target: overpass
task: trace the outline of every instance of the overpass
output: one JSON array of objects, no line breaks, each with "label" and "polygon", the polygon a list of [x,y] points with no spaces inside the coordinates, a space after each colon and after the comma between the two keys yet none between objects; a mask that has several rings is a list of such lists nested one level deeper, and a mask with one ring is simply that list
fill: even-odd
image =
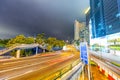
[{"label": "overpass", "polygon": [[44,46],[37,44],[17,44],[15,45],[14,45],[8,48],[6,48],[2,50],[0,50],[0,55],[2,55],[13,50],[17,50],[16,54],[16,58],[19,58],[20,56],[20,50],[25,49],[37,48],[36,49],[36,55],[38,52],[38,47],[44,50],[43,51],[44,53],[46,49],[45,46]]}]

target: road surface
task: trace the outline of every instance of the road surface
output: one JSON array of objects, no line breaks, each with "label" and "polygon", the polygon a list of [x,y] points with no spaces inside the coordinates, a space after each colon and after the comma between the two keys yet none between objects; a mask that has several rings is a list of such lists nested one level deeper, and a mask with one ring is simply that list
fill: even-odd
[{"label": "road surface", "polygon": [[43,79],[43,78],[48,76],[52,73],[63,68],[68,65],[72,63],[76,60],[79,59],[79,53],[74,51],[58,51],[60,52],[56,52],[43,55],[38,55],[31,57],[25,58],[14,60],[1,61],[0,64],[0,80],[2,79],[5,80],[3,79],[16,80],[38,80]]}]

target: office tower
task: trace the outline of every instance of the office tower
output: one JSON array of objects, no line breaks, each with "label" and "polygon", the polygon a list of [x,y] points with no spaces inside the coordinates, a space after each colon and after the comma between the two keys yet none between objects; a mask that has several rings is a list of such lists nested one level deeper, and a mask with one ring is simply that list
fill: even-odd
[{"label": "office tower", "polygon": [[74,27],[74,40],[78,40],[80,37],[80,30],[84,27],[84,23],[80,23],[79,21],[75,20]]},{"label": "office tower", "polygon": [[92,30],[93,37],[92,35],[93,38],[101,37],[106,35],[106,30],[104,22],[104,18],[103,13],[104,15],[103,10],[103,4],[102,0],[90,0],[90,6],[91,10],[90,8],[91,12],[91,14],[90,12],[91,16]]},{"label": "office tower", "polygon": [[104,8],[103,6],[104,11],[105,25],[106,29],[106,33],[107,35],[115,33],[120,32],[120,20],[118,16],[117,18],[118,12],[119,14],[118,1],[116,0],[103,0],[103,2]]},{"label": "office tower", "polygon": [[120,20],[120,0],[118,0],[118,10],[119,10],[117,15],[115,16],[118,17]]},{"label": "office tower", "polygon": [[118,17],[117,17],[119,13],[119,8],[120,10],[119,6],[120,4],[120,0],[90,0],[90,9],[91,7],[90,11],[91,17],[90,15],[92,26],[92,33],[93,37],[92,35],[93,38],[104,37],[104,36],[119,32],[120,32],[120,27],[119,29],[120,25],[120,18]]}]

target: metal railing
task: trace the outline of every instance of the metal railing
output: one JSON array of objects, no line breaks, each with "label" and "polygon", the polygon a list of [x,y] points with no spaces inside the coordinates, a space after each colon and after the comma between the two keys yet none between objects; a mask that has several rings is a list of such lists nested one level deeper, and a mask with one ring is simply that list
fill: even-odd
[{"label": "metal railing", "polygon": [[10,51],[18,47],[19,44],[16,44],[12,46],[4,49],[0,50],[0,55],[1,55]]},{"label": "metal railing", "polygon": [[75,61],[71,64],[67,65],[67,66],[62,68],[62,69],[59,70],[49,74],[50,75],[47,75],[39,80],[55,80],[61,78],[62,76],[63,75],[69,71],[78,64],[80,63],[80,59],[79,59]]},{"label": "metal railing", "polygon": [[101,61],[101,60],[94,57],[92,57],[92,60],[97,63],[100,68],[104,70],[105,70],[105,72],[114,78],[116,79],[114,80],[119,80],[120,78],[120,69],[116,68],[115,66],[111,66],[111,65],[106,63],[106,62]]},{"label": "metal railing", "polygon": [[37,47],[37,46],[41,48],[42,48],[42,46],[38,44],[16,44],[12,46],[4,49],[0,50],[0,55],[4,54],[8,52],[17,48],[30,48]]}]

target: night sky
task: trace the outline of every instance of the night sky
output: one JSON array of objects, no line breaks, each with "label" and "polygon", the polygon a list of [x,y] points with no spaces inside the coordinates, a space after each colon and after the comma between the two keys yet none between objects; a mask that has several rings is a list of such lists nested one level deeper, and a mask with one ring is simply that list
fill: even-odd
[{"label": "night sky", "polygon": [[19,34],[24,34],[27,36],[35,36],[36,34],[44,32],[47,36],[56,37],[59,39],[73,39],[74,31],[74,22],[76,19],[80,21],[85,21],[85,17],[84,13],[85,9],[89,6],[89,0],[0,0],[0,38],[8,38],[13,37]]}]

